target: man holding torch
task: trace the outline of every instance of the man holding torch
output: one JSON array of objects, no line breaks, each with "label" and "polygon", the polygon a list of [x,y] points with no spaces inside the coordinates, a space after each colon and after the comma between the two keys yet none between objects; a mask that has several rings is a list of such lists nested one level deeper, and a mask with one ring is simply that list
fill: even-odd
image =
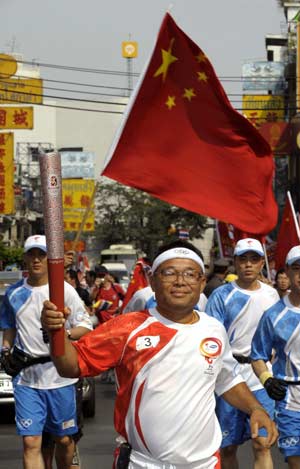
[{"label": "man holding torch", "polygon": [[[115,366],[118,386],[115,410],[115,427],[123,442],[116,454],[115,467],[132,469],[155,468],[215,469],[220,468],[218,449],[221,442],[221,432],[215,413],[215,391],[233,405],[250,415],[252,439],[258,440],[258,428],[265,427],[268,437],[262,444],[269,448],[276,440],[277,432],[267,413],[251,393],[241,377],[236,372],[237,362],[233,359],[225,329],[220,322],[194,309],[204,283],[204,265],[197,249],[189,243],[182,247],[162,246],[152,264],[151,286],[156,296],[157,308],[118,316],[103,324],[77,342],[71,344],[64,332],[64,354],[56,356],[51,348],[51,356],[60,375],[70,377],[96,375]],[[63,330],[67,317],[51,302],[45,302],[42,317],[43,327],[49,331]]]}]

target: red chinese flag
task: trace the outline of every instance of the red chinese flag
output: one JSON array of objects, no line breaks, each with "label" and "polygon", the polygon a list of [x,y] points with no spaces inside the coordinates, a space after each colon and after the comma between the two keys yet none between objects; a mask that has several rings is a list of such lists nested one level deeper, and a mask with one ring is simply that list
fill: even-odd
[{"label": "red chinese flag", "polygon": [[282,215],[282,219],[277,239],[277,245],[275,257],[276,269],[284,268],[286,256],[288,252],[292,247],[300,244],[300,241],[297,232],[292,210],[289,199],[287,196],[285,207]]},{"label": "red chinese flag", "polygon": [[139,259],[136,264],[133,273],[132,278],[127,289],[127,291],[121,307],[122,311],[126,306],[136,291],[143,288],[148,286],[149,284],[148,280],[146,276],[145,269],[148,265],[150,267],[143,259]]},{"label": "red chinese flag", "polygon": [[236,240],[235,237],[235,231],[233,225],[226,223],[218,221],[216,228],[217,228],[222,251],[221,254],[220,252],[221,257],[233,257],[234,248]]},{"label": "red chinese flag", "polygon": [[174,205],[233,224],[242,230],[253,233],[267,233],[275,226],[277,219],[277,207],[272,192],[273,161],[269,145],[252,125],[241,115],[233,109],[208,59],[200,49],[176,24],[170,15],[166,14],[149,64],[133,97],[117,140],[114,145],[102,174],[127,185],[147,192]]}]

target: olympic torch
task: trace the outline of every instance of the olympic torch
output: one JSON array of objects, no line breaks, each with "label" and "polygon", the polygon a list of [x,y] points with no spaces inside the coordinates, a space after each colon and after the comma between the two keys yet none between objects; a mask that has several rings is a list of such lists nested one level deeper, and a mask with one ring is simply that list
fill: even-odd
[{"label": "olympic torch", "polygon": [[[62,195],[61,160],[59,152],[45,153],[40,152],[39,159],[43,200],[43,209],[45,232],[47,243],[48,273],[48,277],[50,301],[55,304],[59,311],[64,311],[64,239],[63,218]],[[58,356],[64,355],[64,328],[54,331],[50,334],[50,338],[53,355]]]}]

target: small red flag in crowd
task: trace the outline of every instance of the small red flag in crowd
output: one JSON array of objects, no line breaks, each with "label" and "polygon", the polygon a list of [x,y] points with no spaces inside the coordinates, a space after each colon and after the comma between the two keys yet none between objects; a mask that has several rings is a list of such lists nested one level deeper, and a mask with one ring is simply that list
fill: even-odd
[{"label": "small red flag in crowd", "polygon": [[277,245],[275,258],[276,266],[277,270],[285,266],[285,262],[286,256],[289,250],[294,246],[300,244],[300,240],[297,232],[297,228],[296,224],[297,222],[296,217],[294,213],[294,209],[290,195],[288,194],[284,210],[282,215],[282,219],[277,239]]},{"label": "small red flag in crowd", "polygon": [[150,269],[150,264],[144,259],[140,257],[136,263],[132,276],[131,280],[127,289],[125,297],[123,301],[121,309],[123,310],[134,294],[138,290],[148,286],[149,284],[147,276],[147,273]]},{"label": "small red flag in crowd", "polygon": [[225,222],[217,221],[216,223],[216,227],[218,239],[219,243],[220,257],[233,257],[234,248],[236,240],[234,226]]},{"label": "small red flag in crowd", "polygon": [[165,15],[150,62],[130,103],[117,139],[114,143],[102,174],[129,186],[137,188],[172,204],[197,213],[225,221],[248,233],[265,234],[272,230],[277,223],[277,206],[273,195],[272,184],[274,165],[269,145],[252,125],[232,107],[206,55],[177,25],[170,15]]}]

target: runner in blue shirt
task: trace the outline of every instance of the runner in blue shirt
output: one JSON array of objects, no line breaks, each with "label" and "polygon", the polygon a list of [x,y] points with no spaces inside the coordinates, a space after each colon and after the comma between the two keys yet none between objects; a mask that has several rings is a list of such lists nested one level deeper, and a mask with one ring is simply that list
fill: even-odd
[{"label": "runner in blue shirt", "polygon": [[[276,409],[275,418],[279,432],[278,446],[280,450],[284,455],[290,469],[300,469],[300,340],[300,246],[295,246],[289,252],[286,259],[286,269],[290,282],[290,293],[265,312],[261,319],[253,339],[251,354],[253,369],[271,398],[276,401],[275,405]],[[271,357],[275,350],[275,356],[272,366],[272,373],[268,370],[266,363]]]},{"label": "runner in blue shirt", "polygon": [[[272,417],[274,409],[274,402],[270,399],[262,385],[252,370],[250,355],[252,338],[263,312],[279,300],[279,296],[275,289],[266,284],[259,281],[259,276],[264,264],[264,253],[262,245],[258,240],[251,238],[238,240],[234,252],[234,266],[239,279],[219,287],[209,296],[206,312],[217,319],[225,326],[233,354],[236,359],[240,364],[240,371],[249,388]],[[248,415],[229,405],[221,396],[217,401],[216,411],[221,427],[223,436],[221,450],[222,469],[238,469],[237,450],[239,446],[251,438]],[[252,441],[255,461],[255,469],[272,469],[273,465],[270,450],[259,446],[256,441]],[[264,438],[265,434],[261,432],[259,437]]]}]

